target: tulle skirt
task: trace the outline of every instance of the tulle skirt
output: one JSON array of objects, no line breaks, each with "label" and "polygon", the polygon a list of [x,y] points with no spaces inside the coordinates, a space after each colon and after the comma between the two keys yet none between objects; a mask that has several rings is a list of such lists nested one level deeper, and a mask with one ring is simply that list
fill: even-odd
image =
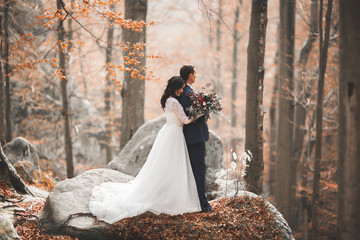
[{"label": "tulle skirt", "polygon": [[100,220],[104,221],[111,224],[125,218],[136,216],[149,211],[156,214],[164,213],[174,215],[190,212],[195,212],[201,210],[194,177],[192,171],[183,132],[181,127],[174,124],[165,124],[158,133],[152,148],[145,163],[140,171],[133,181],[126,183],[107,182],[94,187],[89,205],[90,212]]}]

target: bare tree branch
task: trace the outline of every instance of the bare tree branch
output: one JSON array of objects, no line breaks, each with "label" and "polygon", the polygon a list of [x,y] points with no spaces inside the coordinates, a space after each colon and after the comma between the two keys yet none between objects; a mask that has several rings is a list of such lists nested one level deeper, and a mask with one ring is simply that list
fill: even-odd
[{"label": "bare tree branch", "polygon": [[232,30],[227,24],[223,18],[221,14],[220,14],[216,11],[209,7],[204,1],[205,0],[198,0],[198,7],[201,12],[202,10],[200,6],[202,5],[204,7],[206,16],[207,16],[209,23],[210,27],[209,31],[209,35],[211,32],[212,26],[211,28],[211,23],[210,19],[211,13],[215,14],[221,21],[232,34],[232,35],[234,34]]}]

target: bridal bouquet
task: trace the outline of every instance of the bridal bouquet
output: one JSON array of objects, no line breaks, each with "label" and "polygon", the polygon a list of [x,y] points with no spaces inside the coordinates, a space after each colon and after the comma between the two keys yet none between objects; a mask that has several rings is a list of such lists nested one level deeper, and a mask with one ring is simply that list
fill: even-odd
[{"label": "bridal bouquet", "polygon": [[188,109],[190,113],[190,116],[202,115],[206,115],[205,116],[206,119],[210,118],[210,113],[211,113],[216,116],[219,115],[222,109],[221,102],[221,98],[214,92],[206,92],[203,90],[199,90],[201,91],[195,91],[189,94],[190,98],[192,104]]}]

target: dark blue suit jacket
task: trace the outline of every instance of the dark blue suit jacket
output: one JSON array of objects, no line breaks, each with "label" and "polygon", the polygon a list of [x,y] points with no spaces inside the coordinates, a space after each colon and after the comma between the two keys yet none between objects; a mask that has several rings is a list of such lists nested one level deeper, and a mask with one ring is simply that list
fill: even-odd
[{"label": "dark blue suit jacket", "polygon": [[[207,124],[205,118],[205,116],[202,116],[197,119],[191,123],[189,124],[184,125],[183,130],[185,138],[187,144],[195,144],[204,142],[208,141],[209,137],[209,133]],[[186,83],[186,85],[183,92],[178,99],[184,110],[187,116],[189,116],[189,111],[186,109],[191,106],[190,96],[189,98],[188,94],[192,92],[192,89]]]}]

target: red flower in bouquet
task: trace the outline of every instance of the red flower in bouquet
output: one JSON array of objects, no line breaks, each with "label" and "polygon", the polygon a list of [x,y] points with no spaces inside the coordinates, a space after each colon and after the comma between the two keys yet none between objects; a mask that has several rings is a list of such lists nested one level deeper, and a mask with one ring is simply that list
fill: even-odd
[{"label": "red flower in bouquet", "polygon": [[219,114],[222,109],[221,103],[221,99],[214,91],[208,92],[203,91],[205,90],[201,90],[199,91],[195,91],[189,94],[192,105],[187,109],[191,115],[189,116],[204,115],[206,119],[210,118],[210,113],[216,116]]}]

